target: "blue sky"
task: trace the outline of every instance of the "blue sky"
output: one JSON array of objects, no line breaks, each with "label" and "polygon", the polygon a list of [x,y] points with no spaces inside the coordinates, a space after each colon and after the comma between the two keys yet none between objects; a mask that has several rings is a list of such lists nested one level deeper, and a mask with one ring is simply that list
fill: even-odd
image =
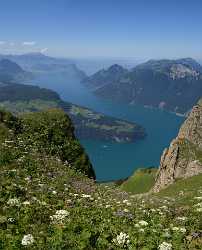
[{"label": "blue sky", "polygon": [[145,58],[162,58],[193,57],[197,59],[202,59],[202,0],[90,0],[0,0],[0,53],[21,53],[41,51],[49,55],[68,57],[122,57]]}]

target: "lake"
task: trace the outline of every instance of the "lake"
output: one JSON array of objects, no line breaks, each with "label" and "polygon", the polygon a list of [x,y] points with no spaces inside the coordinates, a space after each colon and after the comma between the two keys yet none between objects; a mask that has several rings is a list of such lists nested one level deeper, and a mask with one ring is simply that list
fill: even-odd
[{"label": "lake", "polygon": [[114,180],[127,177],[133,173],[136,168],[154,166],[158,167],[163,149],[169,145],[171,141],[177,134],[180,126],[184,120],[184,118],[167,112],[155,109],[151,109],[139,106],[134,106],[114,103],[110,101],[101,99],[96,97],[91,93],[75,78],[69,79],[64,75],[56,74],[44,74],[30,82],[33,84],[55,90],[59,93],[63,100],[88,107],[93,109],[96,111],[119,118],[138,123],[145,127],[148,135],[144,140],[141,140],[134,143],[126,143],[122,144],[116,143],[111,143],[103,141],[87,140],[81,140],[81,142],[89,156],[96,172],[97,180],[102,181]]}]

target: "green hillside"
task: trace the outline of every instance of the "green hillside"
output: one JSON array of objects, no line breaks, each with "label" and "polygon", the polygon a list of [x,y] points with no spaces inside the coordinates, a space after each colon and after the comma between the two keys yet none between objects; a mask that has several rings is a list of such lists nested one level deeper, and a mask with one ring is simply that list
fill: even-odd
[{"label": "green hillside", "polygon": [[149,192],[149,191],[153,186],[155,181],[156,171],[157,173],[157,168],[147,168],[143,169],[139,169],[127,180],[121,185],[121,189],[125,191],[130,192],[134,194],[137,194]]},{"label": "green hillside", "polygon": [[[0,249],[12,250],[17,249],[51,249],[92,250],[97,249],[104,250],[139,249],[143,250],[158,249],[172,249],[176,250],[189,249],[201,249],[202,215],[202,175],[178,182],[172,186],[158,194],[135,195],[124,191],[120,188],[113,185],[101,184],[96,184],[93,179],[89,179],[85,174],[94,177],[93,171],[86,155],[74,137],[72,124],[67,116],[61,110],[52,110],[52,111],[27,114],[18,119],[7,112],[0,112],[0,230]],[[142,180],[149,180],[155,169],[139,170],[131,179],[130,188],[134,185],[134,193],[139,193],[142,186],[144,193],[149,187],[143,185]]]}]

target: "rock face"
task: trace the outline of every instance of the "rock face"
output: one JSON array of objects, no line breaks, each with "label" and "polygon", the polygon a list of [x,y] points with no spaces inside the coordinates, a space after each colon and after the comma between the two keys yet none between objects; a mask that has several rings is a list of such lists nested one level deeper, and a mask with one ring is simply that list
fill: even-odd
[{"label": "rock face", "polygon": [[178,135],[171,143],[169,148],[164,150],[161,159],[159,171],[158,171],[155,184],[153,190],[155,192],[157,192],[171,184],[177,180],[182,178],[186,178],[202,173],[202,98],[195,107],[194,106],[191,112],[186,120],[181,127]]}]

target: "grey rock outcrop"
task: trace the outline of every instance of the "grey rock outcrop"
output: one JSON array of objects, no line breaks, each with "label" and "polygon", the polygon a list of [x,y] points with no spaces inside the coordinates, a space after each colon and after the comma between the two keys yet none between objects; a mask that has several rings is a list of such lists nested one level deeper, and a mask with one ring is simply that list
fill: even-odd
[{"label": "grey rock outcrop", "polygon": [[187,178],[202,173],[202,98],[195,107],[194,106],[188,117],[181,127],[178,135],[171,143],[169,148],[165,149],[161,157],[160,165],[159,170],[157,174],[156,181],[154,187],[152,191],[157,192],[164,188],[165,188],[174,182],[179,179]]}]

